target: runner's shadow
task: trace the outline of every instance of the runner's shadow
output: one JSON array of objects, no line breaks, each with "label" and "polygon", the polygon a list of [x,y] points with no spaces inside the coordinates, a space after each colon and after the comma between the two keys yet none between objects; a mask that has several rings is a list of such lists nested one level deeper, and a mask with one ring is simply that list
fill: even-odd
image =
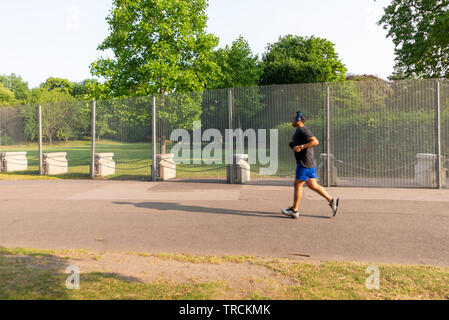
[{"label": "runner's shadow", "polygon": [[299,218],[303,217],[314,218],[327,219],[331,219],[331,217],[329,216],[323,216],[311,215],[305,214],[301,214],[300,213]]},{"label": "runner's shadow", "polygon": [[274,214],[273,212],[253,211],[249,211],[230,209],[218,208],[214,208],[191,205],[183,205],[178,203],[162,202],[140,202],[136,203],[130,202],[114,202],[114,204],[127,205],[133,205],[138,208],[153,209],[160,211],[182,211],[187,212],[202,213],[223,214],[230,215],[228,214],[237,215],[254,217],[275,218],[289,218],[283,216],[279,213],[280,214]]}]

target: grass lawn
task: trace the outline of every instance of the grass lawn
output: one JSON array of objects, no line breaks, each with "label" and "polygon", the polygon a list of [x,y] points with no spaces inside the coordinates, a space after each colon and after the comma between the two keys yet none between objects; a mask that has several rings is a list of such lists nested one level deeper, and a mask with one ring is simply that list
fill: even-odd
[{"label": "grass lawn", "polygon": [[[39,176],[38,148],[36,143],[30,143],[21,145],[7,146],[1,146],[1,152],[16,151],[27,151],[28,170],[22,172],[0,173],[0,180],[14,180],[25,179],[29,180],[40,179],[88,179],[89,175],[91,156],[91,142],[88,140],[79,140],[66,143],[55,143],[52,145],[44,144],[43,149],[43,153],[55,152],[67,152],[67,157],[69,169],[67,174],[54,176]],[[96,153],[115,153],[113,158],[116,163],[116,174],[104,178],[106,179],[150,179],[151,175],[152,153],[152,144],[147,142],[123,143],[105,140],[102,140],[96,143]],[[176,173],[178,178],[209,178],[226,179],[226,164],[178,164]],[[279,169],[278,173],[282,176],[294,173],[295,164],[285,163]],[[251,176],[255,178],[259,177],[258,171],[260,166],[259,164],[251,164]],[[265,178],[276,178],[280,176],[262,176]],[[170,151],[170,143],[167,150]],[[193,153],[190,158],[193,159]]]},{"label": "grass lawn", "polygon": [[[0,299],[166,299],[170,300],[195,299],[356,299],[449,299],[449,267],[440,267],[386,264],[376,264],[380,271],[380,290],[366,289],[365,283],[368,276],[365,271],[369,263],[305,261],[293,259],[281,259],[241,256],[215,256],[130,253],[96,253],[85,250],[72,250],[10,249],[0,247]],[[64,272],[69,265],[76,265],[81,273],[79,290],[68,290],[65,285],[68,275]]]},{"label": "grass lawn", "polygon": [[[39,176],[38,149],[36,143],[11,146],[2,146],[1,152],[14,151],[26,151],[28,160],[28,170],[23,172],[3,173],[0,174],[0,179],[75,179],[89,178],[89,174],[91,157],[91,141],[71,141],[67,143],[55,143],[52,145],[43,145],[43,153],[56,152],[67,152],[67,158],[69,166],[68,174],[53,176]],[[121,143],[109,141],[101,141],[96,143],[96,153],[109,152],[113,152],[116,165],[116,174],[106,178],[117,179],[125,178],[142,179],[149,179],[151,174],[151,163],[152,147],[150,143]]]}]

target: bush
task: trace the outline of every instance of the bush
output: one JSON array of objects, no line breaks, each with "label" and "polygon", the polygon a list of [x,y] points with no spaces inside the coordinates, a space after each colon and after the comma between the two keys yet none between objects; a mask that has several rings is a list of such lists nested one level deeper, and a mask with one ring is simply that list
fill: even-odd
[{"label": "bush", "polygon": [[13,140],[9,135],[5,134],[3,134],[0,138],[1,139],[0,142],[0,146],[7,146],[12,145],[14,144]]}]

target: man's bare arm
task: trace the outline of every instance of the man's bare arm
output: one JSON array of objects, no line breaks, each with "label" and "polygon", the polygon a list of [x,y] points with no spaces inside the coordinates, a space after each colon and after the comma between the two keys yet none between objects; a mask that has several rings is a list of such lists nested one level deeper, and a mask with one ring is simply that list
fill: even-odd
[{"label": "man's bare arm", "polygon": [[314,147],[320,144],[317,138],[315,137],[310,137],[312,138],[308,138],[309,143],[300,146],[296,146],[293,148],[295,152],[299,152],[304,149]]}]

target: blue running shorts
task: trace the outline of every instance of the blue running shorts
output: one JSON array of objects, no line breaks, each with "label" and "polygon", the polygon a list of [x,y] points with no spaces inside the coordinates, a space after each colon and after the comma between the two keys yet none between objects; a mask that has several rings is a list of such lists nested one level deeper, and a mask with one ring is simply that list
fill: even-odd
[{"label": "blue running shorts", "polygon": [[316,167],[310,168],[306,168],[300,163],[297,164],[295,179],[298,180],[303,181],[307,181],[311,178],[315,178],[314,179],[318,178],[316,171]]}]

